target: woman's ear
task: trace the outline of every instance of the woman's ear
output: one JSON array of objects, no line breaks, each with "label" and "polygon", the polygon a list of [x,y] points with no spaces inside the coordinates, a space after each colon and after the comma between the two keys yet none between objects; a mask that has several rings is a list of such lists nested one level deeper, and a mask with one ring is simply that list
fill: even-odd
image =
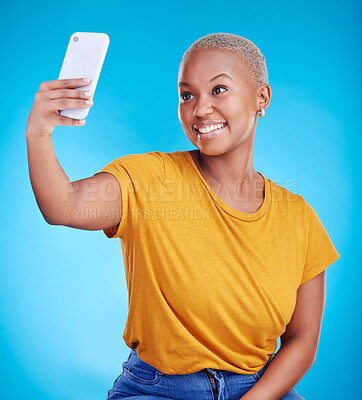
[{"label": "woman's ear", "polygon": [[270,103],[272,93],[271,88],[269,84],[264,84],[266,85],[262,85],[258,90],[258,109],[262,108],[263,110],[267,109]]}]

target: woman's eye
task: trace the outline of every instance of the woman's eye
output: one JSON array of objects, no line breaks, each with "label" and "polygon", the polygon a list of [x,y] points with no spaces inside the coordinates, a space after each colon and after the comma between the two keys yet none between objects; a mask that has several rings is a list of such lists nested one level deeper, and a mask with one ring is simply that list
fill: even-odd
[{"label": "woman's eye", "polygon": [[185,93],[182,93],[180,97],[181,97],[182,100],[189,100],[189,98],[184,98],[184,96],[189,96],[187,95],[191,96],[191,93],[187,92],[183,92]]},{"label": "woman's eye", "polygon": [[[219,86],[218,86],[214,88],[216,92],[217,89],[222,89],[226,91],[226,88]],[[215,94],[223,93],[224,92],[219,92]]]}]

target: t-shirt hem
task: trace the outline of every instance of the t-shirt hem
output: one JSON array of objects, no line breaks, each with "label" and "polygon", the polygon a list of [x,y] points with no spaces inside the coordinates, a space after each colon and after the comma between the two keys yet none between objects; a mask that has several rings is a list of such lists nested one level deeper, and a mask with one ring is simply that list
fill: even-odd
[{"label": "t-shirt hem", "polygon": [[340,254],[335,250],[335,253],[331,255],[326,259],[319,263],[317,267],[316,267],[312,270],[301,280],[300,285],[304,284],[305,283],[313,278],[323,271],[329,267],[327,266],[329,266],[340,258]]},{"label": "t-shirt hem", "polygon": [[93,175],[95,175],[102,172],[106,172],[112,174],[117,180],[119,184],[121,189],[122,205],[122,214],[120,222],[117,229],[118,230],[113,235],[114,227],[107,228],[103,229],[104,234],[110,239],[113,238],[120,238],[123,234],[126,226],[126,222],[128,213],[128,191],[127,186],[125,182],[126,179],[130,179],[126,176],[121,178],[118,174],[122,175],[122,172],[120,171],[115,172],[114,170],[105,167]]}]

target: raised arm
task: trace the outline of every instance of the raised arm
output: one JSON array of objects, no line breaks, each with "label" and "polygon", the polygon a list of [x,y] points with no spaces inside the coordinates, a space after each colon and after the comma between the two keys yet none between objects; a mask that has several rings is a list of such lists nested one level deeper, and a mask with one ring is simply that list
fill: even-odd
[{"label": "raised arm", "polygon": [[89,178],[71,182],[59,163],[54,152],[52,140],[52,132],[55,125],[81,126],[80,121],[58,115],[60,109],[90,107],[85,101],[90,96],[85,96],[84,91],[69,89],[73,87],[79,87],[86,84],[77,79],[51,81],[42,83],[36,96],[28,121],[26,134],[30,180],[38,206],[44,218],[49,224],[58,225],[63,225],[80,229],[91,230],[98,230],[116,226],[120,222],[122,214],[122,203],[121,190],[117,179],[109,173],[100,173]]}]

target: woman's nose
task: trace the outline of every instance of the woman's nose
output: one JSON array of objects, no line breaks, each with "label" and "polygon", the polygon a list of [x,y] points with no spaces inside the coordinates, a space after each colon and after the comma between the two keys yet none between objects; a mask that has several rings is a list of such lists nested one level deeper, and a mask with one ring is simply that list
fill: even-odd
[{"label": "woman's nose", "polygon": [[194,111],[193,116],[201,117],[205,115],[206,114],[210,114],[213,112],[213,108],[211,104],[206,100],[200,100],[196,103]]}]

